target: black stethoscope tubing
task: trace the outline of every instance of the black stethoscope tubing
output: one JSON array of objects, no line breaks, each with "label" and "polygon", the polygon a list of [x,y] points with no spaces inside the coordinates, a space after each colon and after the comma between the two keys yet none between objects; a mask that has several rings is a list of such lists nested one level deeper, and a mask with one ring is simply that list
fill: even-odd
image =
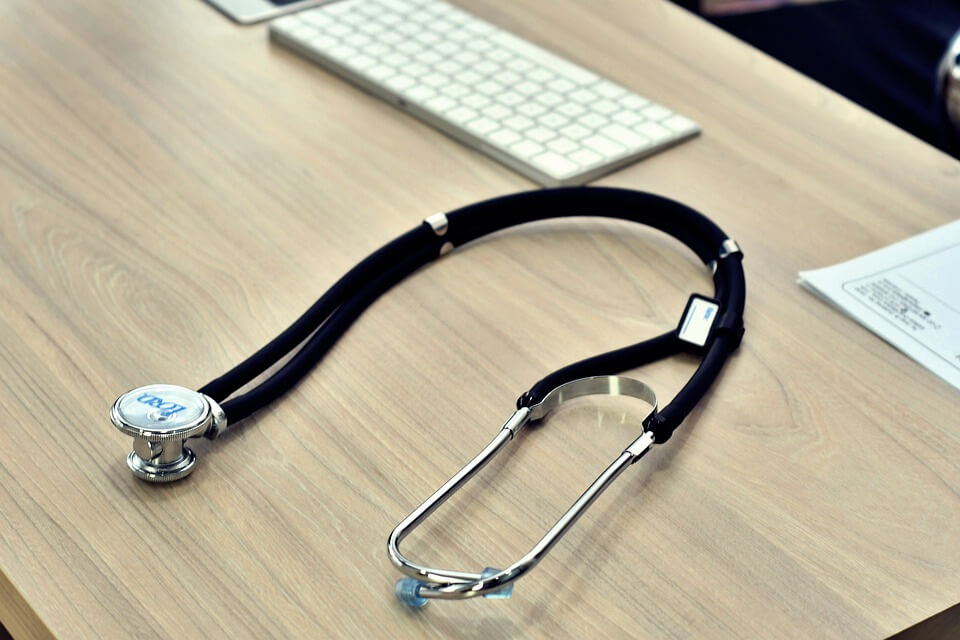
[{"label": "black stethoscope tubing", "polygon": [[[582,377],[615,373],[683,352],[703,355],[699,367],[670,403],[655,413],[647,425],[658,443],[666,441],[706,392],[742,338],[745,285],[741,253],[717,225],[688,206],[657,195],[618,188],[596,187],[571,187],[527,192],[481,201],[446,214],[446,226],[439,228],[427,221],[373,252],[344,275],[286,330],[236,367],[198,390],[220,403],[231,426],[278,398],[305,376],[323,357],[366,308],[394,285],[449,250],[501,229],[546,219],[581,216],[624,219],[654,227],[680,240],[714,271],[714,299],[720,306],[708,340],[702,347],[680,339],[677,330],[568,365],[544,377],[518,399],[518,407],[530,406],[559,385]],[[237,397],[226,399],[302,345],[298,351],[266,379]]]}]

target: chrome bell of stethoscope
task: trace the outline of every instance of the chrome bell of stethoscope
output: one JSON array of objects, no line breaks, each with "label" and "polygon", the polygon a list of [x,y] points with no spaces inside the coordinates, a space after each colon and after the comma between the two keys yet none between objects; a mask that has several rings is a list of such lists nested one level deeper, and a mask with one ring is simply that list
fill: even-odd
[{"label": "chrome bell of stethoscope", "polygon": [[406,605],[418,608],[423,606],[431,599],[461,599],[479,596],[487,598],[508,598],[512,594],[513,582],[537,565],[576,521],[599,496],[625,469],[645,455],[654,446],[654,433],[645,430],[609,465],[528,553],[503,571],[487,567],[480,573],[432,568],[410,561],[399,550],[400,542],[481,469],[529,422],[539,421],[565,401],[589,395],[629,396],[642,400],[651,408],[643,419],[644,426],[657,410],[656,393],[645,383],[624,376],[594,376],[571,381],[557,387],[536,404],[519,408],[505,423],[494,438],[484,449],[396,527],[388,538],[388,554],[393,564],[409,577],[398,579],[395,591],[397,598]]},{"label": "chrome bell of stethoscope", "polygon": [[116,400],[110,411],[111,421],[117,429],[133,438],[133,449],[127,457],[127,464],[136,477],[151,482],[170,482],[187,476],[195,466],[196,454],[184,444],[187,439],[202,436],[213,439],[227,427],[226,415],[215,400],[204,394],[180,386],[165,384],[154,384],[127,391]]}]

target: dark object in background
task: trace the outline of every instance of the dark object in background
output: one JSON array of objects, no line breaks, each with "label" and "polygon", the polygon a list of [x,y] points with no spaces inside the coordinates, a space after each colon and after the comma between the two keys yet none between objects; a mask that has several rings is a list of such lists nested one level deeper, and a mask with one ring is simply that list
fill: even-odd
[{"label": "dark object in background", "polygon": [[[839,0],[812,5],[796,5],[741,15],[704,17],[721,28],[762,50],[924,140],[960,158],[957,136],[946,117],[938,70],[949,43],[960,27],[960,0]],[[699,0],[673,0],[679,4],[699,14]]]}]

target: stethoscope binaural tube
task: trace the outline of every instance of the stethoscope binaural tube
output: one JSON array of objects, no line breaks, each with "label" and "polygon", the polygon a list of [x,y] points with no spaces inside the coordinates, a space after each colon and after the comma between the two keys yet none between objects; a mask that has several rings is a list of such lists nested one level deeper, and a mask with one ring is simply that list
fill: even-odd
[{"label": "stethoscope binaural tube", "polygon": [[[592,502],[626,468],[656,444],[664,443],[703,397],[742,338],[745,285],[740,247],[705,216],[678,202],[652,194],[616,188],[572,187],[532,191],[496,198],[426,218],[422,224],[386,244],[352,268],[286,330],[239,365],[196,391],[173,385],[147,385],[121,395],[110,410],[113,425],[135,439],[127,464],[137,477],[152,482],[167,482],[183,478],[193,470],[197,458],[185,444],[187,438],[203,436],[211,439],[284,394],[303,378],[322,358],[365,309],[383,293],[426,264],[475,239],[511,226],[562,217],[592,217],[624,219],[654,227],[682,241],[713,271],[714,296],[691,295],[678,327],[650,339],[576,362],[547,375],[519,397],[516,410],[485,449],[399,525],[388,539],[388,554],[395,565],[411,577],[398,582],[397,596],[408,605],[421,606],[430,598],[505,597],[516,580],[538,562]],[[645,430],[622,453],[526,556],[503,571],[489,569],[479,573],[433,569],[410,562],[399,551],[399,542],[511,440],[527,422],[540,419],[568,398],[597,393],[635,396],[652,407],[643,422]],[[681,352],[702,355],[700,366],[668,405],[658,409],[655,393],[641,382],[613,375]],[[288,356],[288,360],[268,377],[238,396],[236,392]]]}]

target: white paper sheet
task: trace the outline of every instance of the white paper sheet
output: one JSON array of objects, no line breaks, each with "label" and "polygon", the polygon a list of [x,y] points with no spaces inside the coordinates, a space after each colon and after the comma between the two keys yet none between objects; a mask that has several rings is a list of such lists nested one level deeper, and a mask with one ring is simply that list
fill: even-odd
[{"label": "white paper sheet", "polygon": [[951,223],[857,258],[831,267],[799,273],[799,284],[828,300],[869,329],[935,373],[960,390],[960,220]]}]

